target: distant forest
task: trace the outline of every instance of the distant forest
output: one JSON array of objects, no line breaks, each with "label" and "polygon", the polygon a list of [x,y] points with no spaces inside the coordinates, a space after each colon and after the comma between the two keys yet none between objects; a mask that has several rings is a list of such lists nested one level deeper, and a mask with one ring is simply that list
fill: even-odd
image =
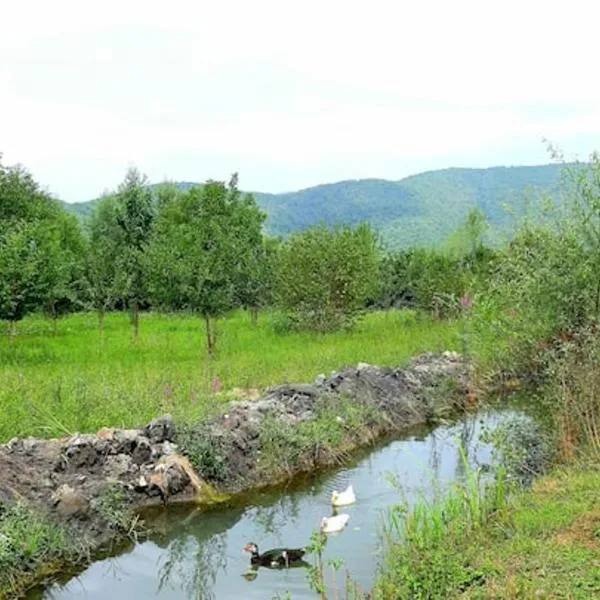
[{"label": "distant forest", "polygon": [[[278,194],[253,193],[258,205],[267,214],[266,230],[271,236],[287,235],[317,225],[355,225],[368,221],[380,235],[385,246],[390,249],[401,249],[411,247],[434,247],[442,245],[450,234],[460,227],[472,209],[480,209],[489,223],[486,242],[491,243],[501,240],[514,231],[517,221],[526,214],[540,215],[543,197],[557,198],[561,170],[568,164],[549,164],[540,166],[496,167],[484,169],[469,169],[455,168],[426,172],[397,181],[376,179],[352,180],[318,186],[295,192]],[[65,205],[67,209],[84,218],[90,215],[98,199],[87,202]],[[190,182],[176,182],[180,190],[185,191],[198,184]]]}]

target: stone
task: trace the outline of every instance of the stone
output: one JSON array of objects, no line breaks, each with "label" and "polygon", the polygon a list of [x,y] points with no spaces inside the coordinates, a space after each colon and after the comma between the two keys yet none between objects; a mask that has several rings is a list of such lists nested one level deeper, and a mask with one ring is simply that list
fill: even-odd
[{"label": "stone", "polygon": [[54,498],[56,509],[59,515],[66,519],[77,517],[78,518],[84,518],[88,516],[90,505],[88,500],[83,493],[75,490],[67,484],[63,484],[55,493]]},{"label": "stone", "polygon": [[326,376],[323,374],[319,374],[315,379],[314,384],[317,386],[322,386],[325,384],[326,380]]},{"label": "stone", "polygon": [[138,441],[139,431],[134,429],[127,430],[119,430],[115,432],[114,439],[114,443],[117,453],[124,453],[128,454],[132,453]]},{"label": "stone", "polygon": [[133,461],[131,456],[126,454],[119,454],[114,456],[110,456],[105,463],[104,468],[110,475],[116,479],[118,479],[122,476],[131,473],[133,466]]},{"label": "stone", "polygon": [[132,459],[135,464],[140,465],[144,464],[150,461],[152,457],[152,448],[147,438],[143,437],[139,437],[136,441],[135,447],[132,454]]},{"label": "stone", "polygon": [[93,466],[96,462],[98,457],[94,442],[98,438],[88,435],[81,435],[71,439],[65,451],[66,467],[79,468],[86,466]]},{"label": "stone", "polygon": [[98,438],[103,440],[107,440],[109,441],[113,439],[115,434],[115,430],[111,428],[105,428],[107,427],[100,429],[96,434]]},{"label": "stone", "polygon": [[144,431],[145,435],[149,438],[152,443],[161,443],[165,441],[173,441],[175,434],[175,430],[172,416],[168,414],[154,420],[145,427]]},{"label": "stone", "polygon": [[164,456],[168,456],[176,453],[177,451],[177,445],[169,441],[165,441],[162,445],[162,453]]}]

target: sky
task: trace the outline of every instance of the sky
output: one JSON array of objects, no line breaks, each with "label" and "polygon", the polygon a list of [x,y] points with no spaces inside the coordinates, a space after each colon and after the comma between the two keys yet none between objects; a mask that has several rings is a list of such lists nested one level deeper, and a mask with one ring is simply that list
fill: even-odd
[{"label": "sky", "polygon": [[549,163],[544,137],[561,147],[569,158],[583,159],[600,146],[600,84],[597,75],[597,25],[600,8],[590,1],[554,2],[530,0],[431,1],[273,0],[164,1],[106,0],[95,3],[68,0],[4,2],[0,22],[0,149],[4,164],[23,163],[52,194],[68,202],[86,201],[118,186],[129,166],[135,165],[153,181],[224,179],[237,170],[243,190],[282,192],[340,180],[375,177],[395,180],[422,171],[456,166],[469,167]]}]

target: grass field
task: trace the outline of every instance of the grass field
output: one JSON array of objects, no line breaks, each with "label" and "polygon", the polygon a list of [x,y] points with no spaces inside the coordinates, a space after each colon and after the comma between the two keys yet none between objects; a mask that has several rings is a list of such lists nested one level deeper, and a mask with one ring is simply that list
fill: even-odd
[{"label": "grass field", "polygon": [[376,598],[444,600],[448,598],[472,599],[561,598],[583,599],[600,597],[600,503],[598,496],[600,473],[596,467],[579,467],[571,465],[537,480],[530,491],[518,491],[511,497],[501,490],[483,499],[475,489],[458,490],[438,505],[420,505],[401,522],[402,539],[387,552],[382,574],[378,583]]},{"label": "grass field", "polygon": [[233,388],[255,389],[282,383],[312,381],[317,375],[361,362],[393,366],[400,365],[419,352],[459,349],[458,327],[453,323],[438,321],[406,311],[370,313],[352,331],[325,335],[277,331],[275,314],[263,314],[255,327],[245,313],[237,312],[217,323],[217,354],[209,361],[206,351],[203,321],[197,317],[143,314],[139,341],[134,344],[127,314],[116,313],[107,316],[103,336],[94,313],[73,315],[60,321],[55,331],[52,323],[41,317],[31,317],[19,323],[16,336],[0,335],[0,441],[30,435],[48,437],[96,430],[104,426],[136,427],[167,411],[186,420],[202,418],[216,403],[211,384],[218,375],[224,392]]}]

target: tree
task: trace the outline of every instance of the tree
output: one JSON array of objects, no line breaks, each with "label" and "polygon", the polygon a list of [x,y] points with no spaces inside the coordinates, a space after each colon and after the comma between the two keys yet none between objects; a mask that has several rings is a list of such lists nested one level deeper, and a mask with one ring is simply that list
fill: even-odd
[{"label": "tree", "polygon": [[15,321],[23,318],[27,312],[41,308],[52,317],[57,317],[60,311],[72,308],[76,304],[80,272],[78,268],[83,246],[83,239],[75,218],[67,213],[58,202],[42,191],[31,175],[21,166],[7,167],[0,164],[0,318]]},{"label": "tree", "polygon": [[216,342],[214,319],[233,307],[242,281],[251,277],[248,272],[255,256],[259,253],[257,246],[262,243],[261,225],[264,218],[251,195],[242,196],[237,189],[237,175],[233,175],[228,185],[222,182],[210,181],[171,198],[162,204],[156,223],[148,259],[151,297],[154,303],[163,309],[188,311],[201,314],[205,322],[208,353],[214,353]]},{"label": "tree", "polygon": [[146,255],[155,213],[152,195],[147,185],[147,180],[136,168],[130,168],[127,173],[115,196],[115,212],[116,230],[115,235],[118,242],[116,262],[117,276],[115,282],[115,288],[119,296],[131,311],[131,318],[134,331],[134,338],[138,339],[139,329],[139,315],[140,307],[147,298]]},{"label": "tree", "polygon": [[0,319],[9,321],[13,324],[20,320],[29,312],[37,307],[39,303],[39,264],[41,252],[40,245],[37,241],[38,237],[37,225],[18,221],[9,229],[3,229],[0,234]]},{"label": "tree", "polygon": [[282,245],[277,263],[276,289],[275,294],[277,303],[287,314],[292,324],[299,328],[324,332],[350,325],[377,286],[380,253],[377,237],[369,225],[363,224],[354,229],[347,226],[331,230],[324,226],[312,228],[292,236]]},{"label": "tree", "polygon": [[86,292],[91,304],[98,313],[100,330],[103,330],[105,312],[114,306],[117,296],[117,258],[119,254],[119,248],[123,247],[122,231],[117,222],[117,206],[115,197],[107,196],[98,203],[87,224],[88,234],[88,248],[86,253],[85,270]]}]

